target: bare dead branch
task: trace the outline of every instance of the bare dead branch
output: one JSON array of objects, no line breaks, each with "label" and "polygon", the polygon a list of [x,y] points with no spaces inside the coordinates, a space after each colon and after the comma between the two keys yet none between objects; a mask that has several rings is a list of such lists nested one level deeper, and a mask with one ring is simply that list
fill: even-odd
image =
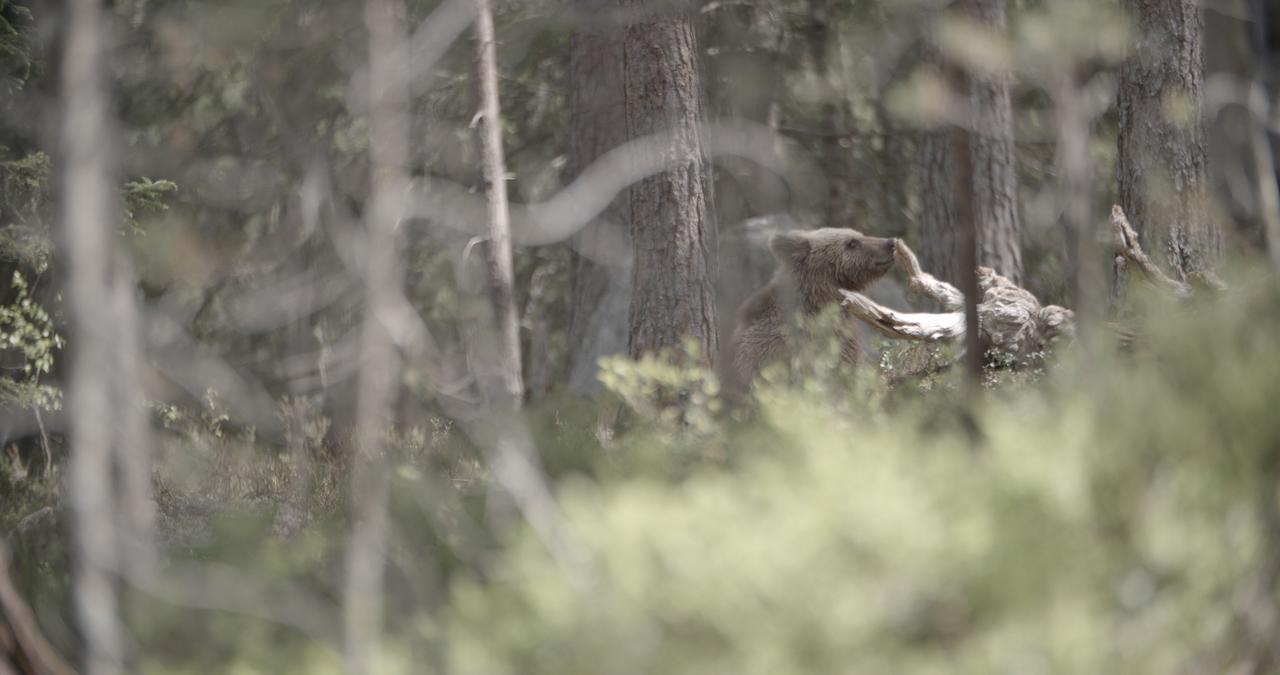
[{"label": "bare dead branch", "polygon": [[943,313],[906,313],[896,311],[878,304],[860,293],[841,290],[846,308],[856,317],[866,322],[884,336],[894,339],[934,342],[959,339],[965,335],[965,317],[962,311]]},{"label": "bare dead branch", "polygon": [[964,295],[952,285],[942,281],[930,274],[923,271],[917,257],[913,251],[903,243],[899,241],[895,249],[895,254],[898,263],[907,276],[907,284],[909,289],[937,301],[949,312],[954,312],[962,310],[964,303]]}]

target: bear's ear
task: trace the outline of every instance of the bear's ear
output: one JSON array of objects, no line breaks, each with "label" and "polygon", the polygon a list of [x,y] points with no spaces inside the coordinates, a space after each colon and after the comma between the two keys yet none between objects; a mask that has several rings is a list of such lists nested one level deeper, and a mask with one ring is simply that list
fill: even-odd
[{"label": "bear's ear", "polygon": [[783,261],[790,262],[800,262],[809,251],[809,242],[802,234],[794,232],[775,234],[770,240],[770,247],[776,257]]}]

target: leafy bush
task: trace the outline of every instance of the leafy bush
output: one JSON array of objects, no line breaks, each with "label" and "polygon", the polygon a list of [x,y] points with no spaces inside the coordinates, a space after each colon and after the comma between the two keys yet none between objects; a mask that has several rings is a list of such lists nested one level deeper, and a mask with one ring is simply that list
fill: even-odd
[{"label": "leafy bush", "polygon": [[453,673],[1171,672],[1194,664],[1219,673],[1259,640],[1240,619],[1241,605],[1276,601],[1262,571],[1277,561],[1265,530],[1276,517],[1276,470],[1280,463],[1280,419],[1270,410],[1280,394],[1280,295],[1274,287],[1244,285],[1227,296],[1185,307],[1150,304],[1135,353],[1070,354],[1039,387],[992,392],[971,408],[946,390],[902,404],[892,415],[841,411],[843,405],[799,387],[767,390],[755,427],[733,431],[721,442],[747,455],[729,469],[706,469],[678,482],[647,477],[608,483],[570,482],[561,488],[565,519],[594,560],[588,575],[567,574],[536,538],[521,533],[488,578],[459,582],[441,636]]},{"label": "leafy bush", "polygon": [[0,348],[14,351],[21,356],[14,369],[19,373],[0,379],[0,401],[8,405],[26,408],[38,407],[47,410],[55,410],[61,407],[61,391],[54,386],[41,383],[41,377],[49,374],[53,367],[55,355],[65,344],[45,309],[32,298],[31,289],[21,272],[14,271],[10,284],[15,297],[13,304],[0,305]]}]

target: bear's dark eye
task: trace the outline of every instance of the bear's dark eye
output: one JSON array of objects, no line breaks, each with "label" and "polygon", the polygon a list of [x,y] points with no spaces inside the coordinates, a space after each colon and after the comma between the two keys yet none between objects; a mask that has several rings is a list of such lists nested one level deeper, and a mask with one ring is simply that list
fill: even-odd
[{"label": "bear's dark eye", "polygon": [[856,239],[850,239],[847,245],[848,249],[857,249],[859,246],[859,241]]}]

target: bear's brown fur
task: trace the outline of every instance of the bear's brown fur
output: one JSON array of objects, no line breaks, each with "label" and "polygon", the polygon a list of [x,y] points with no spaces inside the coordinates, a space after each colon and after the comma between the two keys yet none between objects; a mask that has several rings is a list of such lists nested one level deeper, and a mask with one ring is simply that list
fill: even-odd
[{"label": "bear's brown fur", "polygon": [[[797,312],[812,316],[842,299],[838,290],[861,291],[890,270],[895,263],[896,239],[868,237],[855,230],[838,227],[776,234],[770,239],[770,247],[779,263],[770,283],[747,299],[740,308],[732,342],[735,374],[743,385],[750,383],[765,364],[786,353],[789,325]],[[847,362],[856,361],[860,347],[850,332],[841,336],[842,354]]]}]

